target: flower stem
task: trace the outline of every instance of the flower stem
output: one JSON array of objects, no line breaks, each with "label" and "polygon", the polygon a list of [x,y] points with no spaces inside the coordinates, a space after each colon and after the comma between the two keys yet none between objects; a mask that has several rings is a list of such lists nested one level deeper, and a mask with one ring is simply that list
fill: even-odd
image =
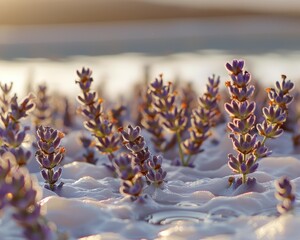
[{"label": "flower stem", "polygon": [[242,183],[245,184],[246,184],[247,180],[247,174],[243,174],[242,177]]},{"label": "flower stem", "polygon": [[179,131],[176,131],[177,142],[178,144],[180,159],[183,166],[185,166],[186,162],[184,160],[184,156],[181,146],[181,137]]}]

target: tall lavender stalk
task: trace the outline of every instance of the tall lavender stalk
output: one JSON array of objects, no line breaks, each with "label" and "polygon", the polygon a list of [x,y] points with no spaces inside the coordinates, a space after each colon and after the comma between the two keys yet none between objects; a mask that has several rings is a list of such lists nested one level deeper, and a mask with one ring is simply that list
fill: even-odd
[{"label": "tall lavender stalk", "polygon": [[12,217],[23,229],[23,236],[29,240],[52,240],[56,239],[54,232],[54,225],[49,223],[41,214],[41,206],[36,201],[37,195],[37,191],[34,186],[34,184],[29,174],[26,169],[18,166],[14,158],[9,152],[0,157],[0,210],[7,206],[11,206],[14,210]]},{"label": "tall lavender stalk", "polygon": [[158,112],[160,118],[159,122],[163,127],[176,136],[179,152],[180,159],[183,164],[184,160],[184,155],[183,150],[181,144],[182,141],[181,136],[182,132],[185,130],[187,123],[187,119],[185,115],[185,109],[180,107],[176,106],[176,92],[173,91],[171,82],[165,85],[163,80],[163,76],[161,74],[158,80],[158,77],[150,84],[150,88],[152,103],[153,108]]},{"label": "tall lavender stalk", "polygon": [[96,92],[91,90],[91,86],[93,81],[92,74],[92,70],[83,68],[81,72],[77,71],[78,78],[80,79],[75,82],[79,84],[82,94],[78,96],[78,102],[82,105],[81,114],[87,119],[84,123],[85,128],[91,132],[91,133],[97,140],[96,146],[100,152],[107,155],[111,165],[106,165],[110,170],[114,171],[113,161],[115,157],[114,154],[119,148],[119,137],[115,133],[113,129],[113,125],[107,118],[104,114],[102,104],[103,100],[100,98],[98,98]]},{"label": "tall lavender stalk", "polygon": [[[253,94],[255,89],[253,85],[249,85],[251,77],[249,72],[243,70],[244,66],[244,61],[240,60],[233,60],[232,64],[227,63],[226,66],[232,81],[226,82],[231,98],[231,103],[225,103],[225,109],[231,117],[231,121],[228,123],[228,127],[231,132],[229,135],[232,141],[234,148],[237,152],[236,157],[232,154],[228,154],[229,160],[228,164],[234,173],[242,174],[242,183],[247,183],[247,175],[256,171],[258,167],[258,163],[257,160],[270,155],[271,153],[265,145],[266,140],[269,138],[277,138],[283,131],[280,127],[286,119],[287,113],[287,105],[292,101],[292,97],[289,95],[289,91],[293,88],[293,84],[290,81],[286,82],[284,78],[281,84],[277,81],[275,89],[272,88],[268,89],[270,101],[270,106],[263,108],[263,113],[265,120],[260,124],[255,125],[256,119],[254,112],[256,106],[255,102],[249,100]],[[260,140],[255,132],[256,128],[264,140]]]},{"label": "tall lavender stalk", "polygon": [[219,91],[218,93],[219,88],[220,78],[214,75],[208,79],[208,83],[206,86],[206,91],[203,96],[199,98],[199,104],[198,108],[194,109],[193,108],[191,121],[190,134],[189,138],[182,142],[182,147],[183,151],[187,156],[183,163],[184,166],[188,166],[192,164],[190,160],[193,155],[197,154],[202,151],[201,147],[204,141],[208,139],[211,134],[210,131],[211,127],[215,125],[216,117],[219,114],[218,109]]}]

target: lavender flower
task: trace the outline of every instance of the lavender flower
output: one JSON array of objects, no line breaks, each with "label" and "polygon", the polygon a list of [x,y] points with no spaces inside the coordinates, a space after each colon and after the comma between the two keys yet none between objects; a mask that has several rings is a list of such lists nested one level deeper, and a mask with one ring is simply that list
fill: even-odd
[{"label": "lavender flower", "polygon": [[208,83],[206,86],[206,91],[203,96],[199,98],[199,107],[193,110],[192,113],[190,132],[190,137],[183,142],[181,144],[183,151],[187,156],[187,158],[182,160],[182,166],[190,166],[191,164],[190,160],[192,156],[199,153],[203,151],[201,147],[204,141],[208,139],[210,135],[210,129],[215,123],[216,118],[219,113],[218,108],[217,102],[219,98],[218,87],[219,89],[220,78],[214,75],[208,79]]},{"label": "lavender flower", "polygon": [[150,153],[147,146],[143,136],[140,135],[142,129],[138,126],[134,128],[130,125],[128,125],[128,129],[127,132],[122,129],[120,131],[123,139],[123,143],[126,148],[130,151],[133,157],[133,165],[138,167],[140,171],[143,175],[147,175],[148,169],[146,163],[150,156]]},{"label": "lavender flower", "polygon": [[[39,148],[36,153],[36,158],[42,168],[41,173],[46,183],[45,187],[46,187],[53,191],[57,187],[56,183],[59,179],[62,173],[62,168],[55,169],[61,162],[64,156],[65,149],[60,146],[61,139],[65,136],[63,133],[50,127],[45,127],[42,126],[38,127],[37,134],[39,139],[37,144]],[[62,184],[58,185],[62,187]]]},{"label": "lavender flower", "polygon": [[35,100],[36,107],[34,112],[33,113],[34,118],[33,121],[36,127],[42,125],[46,125],[50,123],[51,110],[50,107],[49,99],[50,97],[47,93],[47,86],[45,85],[39,85],[38,88],[36,102]]},{"label": "lavender flower", "polygon": [[142,198],[141,194],[142,194],[144,184],[143,181],[139,166],[134,164],[133,161],[133,156],[129,154],[124,153],[115,159],[114,164],[115,162],[115,168],[118,175],[122,181],[121,185],[120,192],[131,197],[132,201],[134,201],[140,198]]},{"label": "lavender flower", "polygon": [[8,112],[10,104],[11,98],[10,99],[10,95],[12,88],[13,84],[11,81],[10,85],[6,84],[6,83],[4,84],[0,83],[0,86],[2,94],[0,97],[0,101],[1,113],[4,114]]},{"label": "lavender flower", "polygon": [[15,95],[10,101],[9,108],[7,112],[2,112],[0,115],[2,123],[2,127],[0,127],[1,143],[1,154],[7,151],[11,151],[15,156],[17,161],[20,166],[25,165],[28,161],[31,155],[30,151],[25,150],[22,146],[26,136],[26,132],[31,128],[27,127],[28,126],[23,127],[20,122],[22,119],[27,117],[29,113],[33,110],[35,106],[33,102],[34,97],[31,95],[28,96],[18,104],[17,100],[17,96]]},{"label": "lavender flower", "polygon": [[148,167],[148,171],[146,175],[146,177],[147,181],[148,181],[156,186],[160,186],[164,181],[168,172],[165,171],[161,168],[162,164],[162,157],[160,156],[153,156],[152,158],[148,159],[147,163]]},{"label": "lavender flower", "polygon": [[14,211],[12,215],[13,219],[23,228],[23,236],[29,240],[38,240],[42,239],[49,240],[56,239],[54,232],[53,225],[48,222],[41,214],[41,209],[40,205],[36,203],[37,192],[28,172],[24,168],[18,167],[14,156],[9,153],[7,153],[0,158],[0,168],[1,172],[0,177],[0,209],[9,206],[13,207]]},{"label": "lavender flower", "polygon": [[[177,141],[180,159],[180,165],[187,166],[193,166],[191,159],[192,156],[202,151],[201,147],[203,143],[210,135],[209,129],[215,124],[216,117],[218,114],[218,109],[217,102],[219,98],[218,89],[220,80],[213,75],[212,77],[208,79],[208,83],[206,87],[206,91],[203,96],[199,98],[199,107],[192,111],[192,117],[190,123],[188,120],[187,109],[188,107],[184,101],[179,108],[176,104],[176,98],[177,92],[173,91],[171,82],[165,85],[161,74],[159,80],[158,78],[150,84],[148,97],[147,106],[145,111],[150,115],[152,114],[152,119],[146,121],[146,129],[155,136],[154,140],[154,144],[160,146],[164,143],[165,146],[166,139],[164,135],[162,126],[167,130],[173,134],[169,145],[170,147],[174,138]],[[190,126],[190,137],[183,141],[182,137],[188,126]]]},{"label": "lavender flower", "polygon": [[90,138],[83,136],[79,138],[81,139],[80,140],[84,149],[85,149],[85,153],[83,154],[84,160],[85,162],[93,164],[97,164],[96,163],[98,159],[96,158],[94,149],[92,147],[94,146],[94,142]]},{"label": "lavender flower", "polygon": [[[282,83],[276,82],[276,86],[275,89],[271,88],[267,90],[270,101],[270,106],[262,110],[265,120],[255,126],[256,118],[254,114],[256,105],[254,102],[250,102],[249,99],[253,94],[255,89],[253,85],[250,85],[251,76],[248,72],[243,70],[244,65],[244,61],[233,60],[232,64],[227,63],[226,66],[232,81],[226,82],[231,98],[231,103],[225,103],[225,109],[231,118],[231,122],[228,124],[228,128],[232,133],[228,135],[231,138],[234,148],[238,152],[237,156],[229,154],[229,160],[228,164],[234,173],[242,174],[242,183],[247,183],[247,175],[254,172],[258,167],[257,159],[269,156],[271,153],[265,145],[266,140],[269,138],[275,138],[281,135],[283,131],[281,128],[282,124],[286,121],[287,113],[287,105],[292,101],[293,97],[289,95],[289,91],[293,89],[294,84],[290,81],[285,82],[286,78],[284,75]],[[262,141],[259,140],[257,134],[252,132],[256,128],[259,135],[263,137]]]},{"label": "lavender flower", "polygon": [[295,202],[295,196],[293,192],[293,188],[288,178],[286,177],[281,177],[280,179],[275,182],[275,186],[276,190],[275,196],[280,203],[278,203],[277,208],[278,212],[282,214],[292,211],[294,206],[293,206]]},{"label": "lavender flower", "polygon": [[115,157],[114,154],[119,148],[119,137],[115,134],[113,130],[113,126],[112,122],[108,120],[104,114],[102,104],[103,100],[100,98],[98,98],[96,92],[90,89],[93,81],[92,74],[92,70],[83,68],[81,72],[77,71],[78,78],[80,79],[75,82],[79,84],[82,91],[82,95],[79,95],[77,99],[82,106],[81,113],[86,119],[84,124],[85,128],[91,132],[91,133],[97,140],[96,146],[101,153],[107,154],[111,164],[106,166],[111,170],[114,171],[113,161]]},{"label": "lavender flower", "polygon": [[160,124],[159,115],[158,111],[154,109],[153,104],[152,106],[153,98],[150,89],[146,94],[144,101],[144,102],[141,107],[142,109],[142,115],[143,119],[142,121],[142,125],[151,135],[151,140],[153,143],[156,151],[161,152],[168,150],[168,146],[162,125]]},{"label": "lavender flower", "polygon": [[264,138],[263,142],[264,141],[269,138],[275,138],[280,136],[283,132],[282,125],[286,121],[288,113],[288,105],[292,102],[293,98],[290,94],[290,91],[294,88],[294,84],[290,80],[286,81],[286,76],[282,74],[282,79],[281,83],[277,81],[274,88],[268,88],[267,90],[270,103],[269,107],[264,107],[262,111],[265,119],[262,123],[257,125],[258,132]]},{"label": "lavender flower", "polygon": [[[243,70],[244,65],[244,61],[233,60],[232,64],[227,63],[226,67],[232,80],[225,83],[232,98],[230,103],[225,103],[225,109],[231,118],[231,122],[228,124],[228,128],[234,133],[228,134],[233,143],[234,148],[237,152],[237,157],[230,153],[228,156],[229,160],[228,165],[233,171],[235,173],[242,174],[242,183],[247,184],[247,175],[256,171],[258,164],[256,161],[258,156],[266,156],[270,153],[265,147],[263,142],[257,143],[257,135],[252,133],[252,131],[255,127],[255,122],[256,118],[254,114],[256,105],[254,102],[250,102],[249,99],[254,93],[254,86],[250,84],[251,77],[249,72]],[[256,152],[256,147],[259,147],[260,153]],[[261,153],[262,149],[266,151]]]}]

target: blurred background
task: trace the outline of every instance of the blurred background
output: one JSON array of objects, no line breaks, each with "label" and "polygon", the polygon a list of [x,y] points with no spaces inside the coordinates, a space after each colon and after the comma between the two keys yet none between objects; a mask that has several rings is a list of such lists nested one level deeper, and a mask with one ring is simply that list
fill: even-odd
[{"label": "blurred background", "polygon": [[192,81],[200,90],[208,77],[215,72],[225,82],[227,75],[224,64],[234,58],[242,58],[246,60],[247,69],[252,72],[254,78],[268,84],[280,79],[280,75],[284,73],[295,82],[300,76],[300,2],[296,0],[281,1],[277,0],[254,0],[250,1],[232,0],[118,0],[1,0],[0,8],[0,82],[14,82],[14,89],[20,93],[24,93],[28,83],[50,82],[49,87],[63,93],[73,94],[79,92],[74,82],[76,78],[76,70],[85,66],[93,69],[95,81],[103,86],[112,99],[121,93],[125,95],[130,94],[129,86],[138,81],[151,79],[163,72],[166,80]]}]

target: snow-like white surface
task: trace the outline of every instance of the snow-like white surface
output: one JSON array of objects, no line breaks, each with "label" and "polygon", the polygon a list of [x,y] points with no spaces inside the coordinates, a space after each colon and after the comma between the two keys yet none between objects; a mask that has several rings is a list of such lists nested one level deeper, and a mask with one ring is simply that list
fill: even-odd
[{"label": "snow-like white surface", "polygon": [[[56,224],[59,232],[68,233],[71,239],[91,240],[138,239],[158,239],[162,240],[205,239],[298,239],[300,219],[297,206],[293,214],[281,216],[277,214],[276,207],[277,201],[274,196],[274,181],[281,176],[288,176],[295,186],[296,198],[300,199],[300,156],[294,153],[290,134],[286,133],[277,139],[266,143],[273,149],[273,156],[260,160],[259,170],[250,176],[257,178],[257,184],[250,189],[244,186],[234,189],[228,186],[228,177],[232,175],[227,166],[227,154],[232,151],[229,139],[224,136],[224,126],[219,126],[214,136],[220,136],[220,142],[217,146],[209,142],[205,145],[206,151],[198,155],[195,164],[196,168],[190,168],[171,166],[169,159],[164,159],[163,168],[168,172],[167,181],[161,188],[146,186],[143,192],[148,195],[144,203],[138,202],[133,202],[119,193],[120,180],[113,177],[101,163],[107,160],[102,157],[96,166],[87,163],[70,161],[77,158],[83,152],[75,142],[76,136],[80,136],[79,132],[75,132],[66,136],[65,141],[67,148],[67,161],[63,168],[62,180],[65,184],[60,191],[54,193],[42,187],[43,198],[40,202],[47,218]],[[1,219],[0,224],[1,239],[19,239],[20,230],[15,231],[15,225],[10,216],[9,209]],[[37,178],[41,187],[44,183],[37,169],[31,173]],[[300,205],[298,200],[295,205]]]}]

